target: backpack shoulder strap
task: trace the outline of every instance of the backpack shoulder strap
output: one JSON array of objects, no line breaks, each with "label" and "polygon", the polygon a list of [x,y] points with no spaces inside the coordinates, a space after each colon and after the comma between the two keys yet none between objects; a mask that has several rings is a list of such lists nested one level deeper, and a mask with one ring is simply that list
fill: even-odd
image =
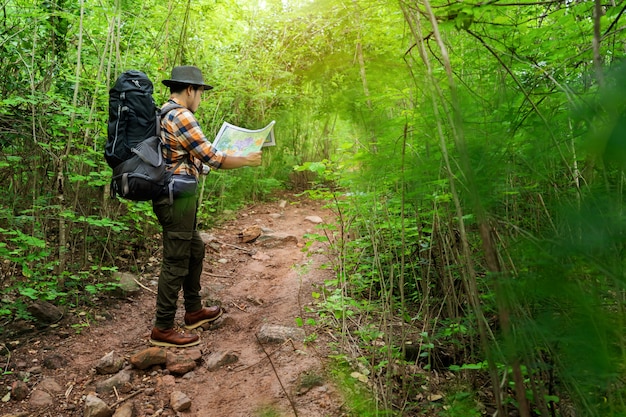
[{"label": "backpack shoulder strap", "polygon": [[172,101],[168,101],[162,108],[160,111],[160,117],[163,118],[168,113],[172,110],[180,108],[184,108],[183,106],[179,104]]},{"label": "backpack shoulder strap", "polygon": [[157,130],[156,134],[159,138],[160,137],[161,129],[161,122],[162,118],[166,116],[170,111],[178,108],[182,108],[184,107],[178,104],[179,103],[171,102],[167,102],[163,107],[163,108],[157,110],[159,114],[156,125],[157,125]]},{"label": "backpack shoulder strap", "polygon": [[[160,115],[159,120],[157,124],[158,130],[157,136],[161,139],[160,134],[161,124],[161,120],[172,110],[180,108],[184,108],[183,106],[174,102],[170,101],[164,105],[162,109],[160,109]],[[184,159],[180,159],[174,166],[171,171],[175,171],[184,161]]]}]

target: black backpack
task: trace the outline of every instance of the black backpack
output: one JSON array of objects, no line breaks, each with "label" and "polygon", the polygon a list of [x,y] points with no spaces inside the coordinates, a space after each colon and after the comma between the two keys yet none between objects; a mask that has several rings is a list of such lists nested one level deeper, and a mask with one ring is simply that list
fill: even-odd
[{"label": "black backpack", "polygon": [[160,128],[160,119],[163,115],[152,97],[153,84],[144,72],[134,70],[130,70],[121,74],[109,92],[109,108],[108,135],[104,155],[107,162],[113,170],[111,185],[111,197],[120,196],[133,201],[149,201],[162,195],[167,191],[172,175],[166,168],[161,151]]}]

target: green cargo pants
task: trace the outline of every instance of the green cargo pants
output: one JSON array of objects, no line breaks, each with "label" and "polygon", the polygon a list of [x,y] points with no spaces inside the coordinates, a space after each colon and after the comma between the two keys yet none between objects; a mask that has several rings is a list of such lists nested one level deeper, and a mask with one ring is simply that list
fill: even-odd
[{"label": "green cargo pants", "polygon": [[155,327],[164,330],[173,328],[177,309],[177,301],[181,287],[183,291],[185,310],[191,312],[199,310],[202,306],[200,291],[201,287],[200,281],[205,253],[205,246],[196,228],[197,196],[175,198],[171,205],[168,196],[153,201],[153,210],[159,221],[163,230],[162,242],[163,246],[163,259],[158,284]]}]

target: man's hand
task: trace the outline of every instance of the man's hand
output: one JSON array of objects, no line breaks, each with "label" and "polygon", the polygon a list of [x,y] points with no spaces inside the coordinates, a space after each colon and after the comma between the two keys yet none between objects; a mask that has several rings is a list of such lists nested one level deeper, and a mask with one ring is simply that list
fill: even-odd
[{"label": "man's hand", "polygon": [[260,152],[255,152],[248,155],[247,156],[247,165],[250,166],[260,166],[262,161],[262,152],[258,151]]}]

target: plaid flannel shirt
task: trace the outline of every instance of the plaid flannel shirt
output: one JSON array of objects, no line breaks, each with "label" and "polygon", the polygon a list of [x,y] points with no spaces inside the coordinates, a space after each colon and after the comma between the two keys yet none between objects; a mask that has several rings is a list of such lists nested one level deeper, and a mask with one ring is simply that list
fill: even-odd
[{"label": "plaid flannel shirt", "polygon": [[[174,170],[174,174],[199,176],[202,171],[202,163],[208,164],[211,168],[219,169],[225,159],[226,155],[214,148],[212,144],[205,136],[197,120],[191,111],[184,107],[179,107],[168,112],[161,120],[161,137],[163,144],[163,156],[166,164],[171,167],[178,165]],[[181,105],[171,98],[163,107],[165,109],[173,103]]]}]

